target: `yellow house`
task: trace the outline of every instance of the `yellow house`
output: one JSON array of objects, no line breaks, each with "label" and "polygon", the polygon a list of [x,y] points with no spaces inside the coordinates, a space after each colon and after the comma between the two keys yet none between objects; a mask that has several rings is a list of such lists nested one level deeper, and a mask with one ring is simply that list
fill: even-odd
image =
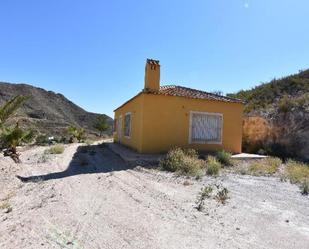
[{"label": "yellow house", "polygon": [[235,153],[241,153],[243,104],[241,100],[227,97],[185,87],[172,85],[160,86],[160,66],[159,61],[155,60],[147,59],[145,71],[145,85],[143,90],[115,110],[114,141],[129,147],[141,153],[161,153],[166,152],[173,147],[192,148],[202,151],[226,150]]}]

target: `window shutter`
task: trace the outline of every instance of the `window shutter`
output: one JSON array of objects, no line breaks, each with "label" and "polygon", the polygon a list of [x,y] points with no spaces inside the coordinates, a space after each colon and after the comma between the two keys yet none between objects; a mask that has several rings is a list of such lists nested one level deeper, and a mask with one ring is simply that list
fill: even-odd
[{"label": "window shutter", "polygon": [[191,129],[191,141],[194,142],[213,142],[217,143],[221,142],[222,138],[221,139],[222,127],[222,115],[218,114],[202,113],[192,113],[191,120],[192,124]]}]

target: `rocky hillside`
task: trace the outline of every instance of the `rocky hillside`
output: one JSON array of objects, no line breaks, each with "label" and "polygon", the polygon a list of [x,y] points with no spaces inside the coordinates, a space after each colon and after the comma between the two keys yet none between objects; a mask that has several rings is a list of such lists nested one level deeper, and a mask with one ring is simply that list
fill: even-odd
[{"label": "rocky hillside", "polygon": [[[92,127],[99,114],[91,113],[86,111],[69,100],[62,95],[26,84],[15,84],[0,82],[0,105],[11,98],[17,95],[22,95],[30,97],[19,110],[11,122],[15,122],[17,120],[24,126],[33,128],[45,134],[56,135],[62,134],[67,127],[71,125],[84,128],[89,132],[94,134],[98,132]],[[109,122],[112,123],[112,119],[108,117]]]},{"label": "rocky hillside", "polygon": [[[255,153],[257,149],[262,148],[265,152],[270,153],[284,157],[294,157],[306,160],[309,160],[309,73],[309,69],[287,77],[279,79],[275,79],[268,83],[265,83],[250,90],[240,92],[233,94],[229,94],[229,96],[240,98],[246,101],[245,114],[251,118],[246,125],[245,136],[245,149]],[[254,130],[267,130],[263,140],[258,141],[250,126],[257,125],[257,120],[251,117],[260,117],[264,118],[267,123],[268,129],[263,128]],[[251,134],[246,134],[246,130],[251,130]],[[253,142],[258,142],[258,145],[252,146]]]}]

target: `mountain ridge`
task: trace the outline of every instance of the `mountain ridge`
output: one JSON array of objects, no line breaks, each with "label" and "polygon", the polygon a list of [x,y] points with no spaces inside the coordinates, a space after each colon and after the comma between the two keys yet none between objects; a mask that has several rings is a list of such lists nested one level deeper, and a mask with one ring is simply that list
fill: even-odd
[{"label": "mountain ridge", "polygon": [[247,117],[244,120],[244,149],[249,152],[258,153],[257,149],[262,149],[268,154],[272,154],[286,158],[291,157],[307,161],[309,161],[309,69],[302,70],[295,74],[278,79],[274,79],[268,83],[264,83],[249,90],[242,90],[228,96],[239,98],[246,102],[244,112]]},{"label": "mountain ridge", "polygon": [[[22,126],[36,129],[41,133],[55,135],[63,134],[66,128],[71,125],[85,128],[88,133],[97,134],[97,132],[93,126],[97,118],[101,114],[90,112],[88,112],[67,98],[62,93],[57,93],[43,89],[43,88],[24,83],[18,83],[0,82],[0,105],[4,104],[8,100],[17,95],[22,95],[30,97],[17,112],[11,122],[19,121]],[[104,114],[107,118],[108,122],[112,125],[112,118]]]}]

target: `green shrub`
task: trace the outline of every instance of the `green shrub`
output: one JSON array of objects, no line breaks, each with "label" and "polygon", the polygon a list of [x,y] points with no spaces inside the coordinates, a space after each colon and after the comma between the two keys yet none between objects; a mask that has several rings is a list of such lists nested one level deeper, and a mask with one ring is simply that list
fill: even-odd
[{"label": "green shrub", "polygon": [[222,186],[223,185],[216,185],[218,193],[217,191],[217,193],[215,197],[219,203],[225,204],[227,199],[229,199],[228,193],[229,193],[228,189],[227,188]]},{"label": "green shrub", "polygon": [[164,170],[174,172],[178,172],[179,174],[193,176],[201,176],[202,172],[204,168],[204,163],[203,161],[198,159],[197,154],[194,150],[185,150],[185,151],[180,148],[174,148],[176,149],[171,149],[168,153],[165,159],[160,162],[160,165]]},{"label": "green shrub", "polygon": [[211,194],[213,190],[212,186],[208,185],[210,186],[206,186],[200,189],[202,190],[200,191],[196,201],[197,206],[196,207],[197,210],[199,211],[203,211],[204,209],[205,204],[205,200],[206,198],[210,198],[211,196]]},{"label": "green shrub", "polygon": [[185,149],[184,152],[186,156],[193,158],[198,158],[198,154],[196,150],[192,149]]},{"label": "green shrub", "polygon": [[279,102],[278,109],[279,112],[287,113],[289,111],[294,107],[294,103],[290,96],[285,95]]},{"label": "green shrub", "polygon": [[70,136],[71,136],[69,140],[71,141],[69,142],[74,142],[74,138],[75,139],[79,142],[83,142],[86,136],[85,135],[86,132],[85,131],[83,128],[79,128],[72,126],[71,126],[67,128],[67,131]]},{"label": "green shrub", "polygon": [[301,193],[304,195],[308,195],[309,193],[309,180],[307,180],[303,182],[301,186]]},{"label": "green shrub", "polygon": [[178,170],[181,166],[182,163],[185,156],[185,155],[182,149],[178,148],[174,148],[176,149],[171,149],[166,156],[166,158],[160,162],[160,165],[164,170],[174,172]]},{"label": "green shrub", "polygon": [[50,147],[50,148],[46,150],[46,153],[51,154],[61,154],[63,153],[65,148],[64,149],[64,145],[60,144],[57,144]]},{"label": "green shrub", "polygon": [[218,175],[221,167],[220,161],[219,163],[216,158],[212,156],[208,156],[207,161],[207,168],[206,173],[209,175],[214,175],[214,176]]},{"label": "green shrub", "polygon": [[260,159],[252,163],[249,169],[251,173],[253,173],[256,175],[270,175],[275,174],[282,163],[281,159],[274,157],[266,157],[268,158]]},{"label": "green shrub", "polygon": [[35,140],[35,144],[38,145],[45,145],[49,143],[48,138],[48,136],[43,134],[41,134],[37,136]]},{"label": "green shrub", "polygon": [[204,163],[203,161],[196,158],[188,157],[190,156],[186,156],[184,157],[179,169],[178,170],[179,174],[183,175],[196,176],[201,176],[202,174],[202,170],[204,167]]},{"label": "green shrub", "polygon": [[222,164],[227,166],[232,165],[232,160],[231,158],[232,154],[228,152],[224,151],[219,151],[216,156],[217,160]]},{"label": "green shrub", "polygon": [[285,178],[289,179],[291,183],[301,183],[305,181],[309,180],[309,167],[307,164],[295,161],[290,159],[287,163],[285,168],[284,177]]}]

